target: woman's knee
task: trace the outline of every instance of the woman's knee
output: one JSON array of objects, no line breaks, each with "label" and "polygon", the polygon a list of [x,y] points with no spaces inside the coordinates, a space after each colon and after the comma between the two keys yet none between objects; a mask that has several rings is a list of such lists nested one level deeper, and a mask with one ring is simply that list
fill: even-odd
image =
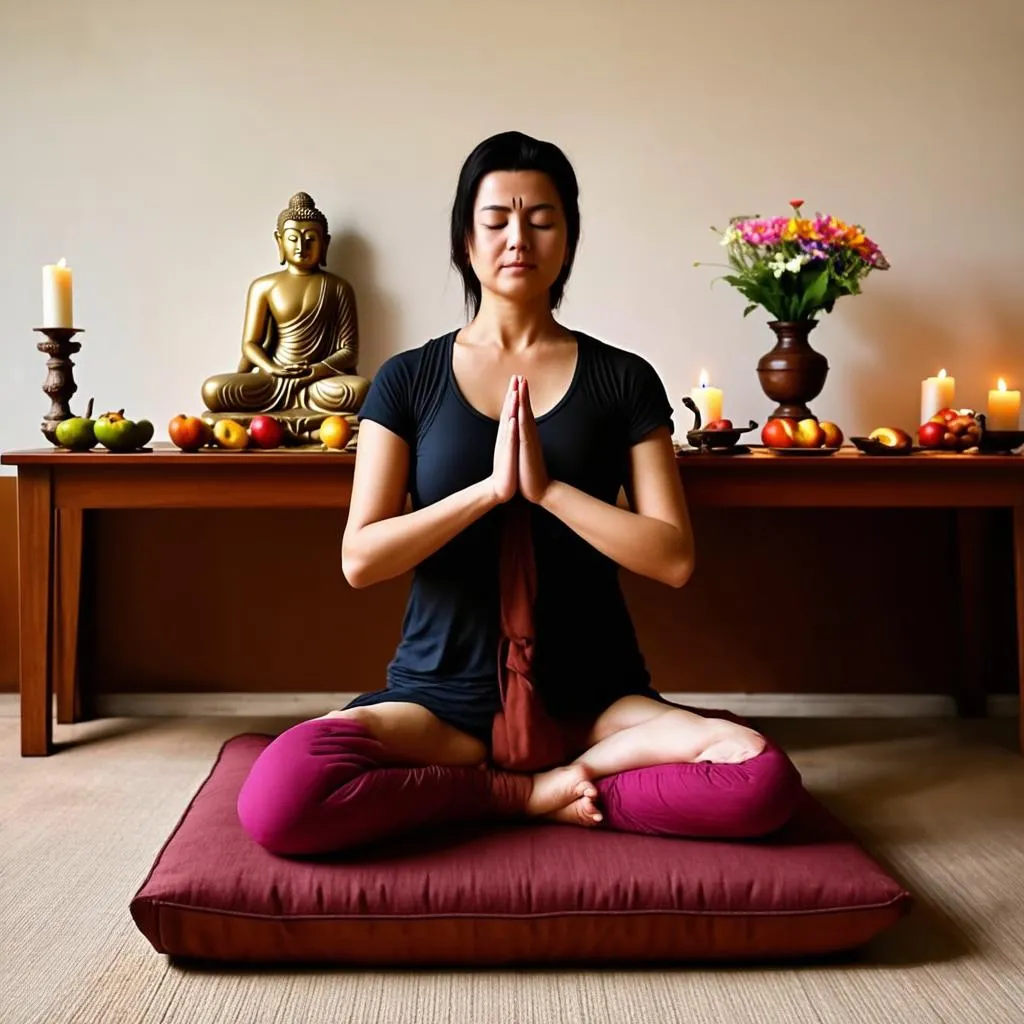
[{"label": "woman's knee", "polygon": [[679,837],[751,839],[770,834],[784,825],[796,810],[803,792],[800,775],[784,752],[769,744],[763,753],[740,763],[684,762],[656,765],[606,777],[598,785],[608,824],[613,828]]},{"label": "woman's knee", "polygon": [[297,724],[273,740],[258,757],[241,788],[236,805],[240,823],[250,838],[273,854],[296,855],[323,852],[319,826],[325,800],[354,778],[377,764],[376,743],[359,721],[343,722],[315,719]]},{"label": "woman's knee", "polygon": [[768,744],[759,755],[740,763],[720,765],[719,770],[728,782],[727,789],[732,821],[736,830],[733,834],[740,838],[756,838],[771,834],[786,824],[796,811],[803,793],[802,779],[794,764],[781,749]]}]

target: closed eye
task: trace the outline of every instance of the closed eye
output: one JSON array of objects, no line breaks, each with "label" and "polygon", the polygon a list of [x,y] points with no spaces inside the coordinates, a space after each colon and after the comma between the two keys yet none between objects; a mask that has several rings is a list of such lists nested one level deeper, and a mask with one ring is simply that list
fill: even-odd
[{"label": "closed eye", "polygon": [[[528,226],[538,230],[550,230],[554,228],[555,224],[542,224],[532,223]],[[483,226],[490,230],[500,230],[508,226],[506,222],[501,224],[484,224]]]}]

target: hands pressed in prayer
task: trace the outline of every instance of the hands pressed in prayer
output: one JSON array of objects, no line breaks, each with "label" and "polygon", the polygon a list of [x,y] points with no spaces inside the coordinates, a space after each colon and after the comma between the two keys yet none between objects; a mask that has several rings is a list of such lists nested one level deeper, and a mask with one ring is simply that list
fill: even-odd
[{"label": "hands pressed in prayer", "polygon": [[491,478],[495,499],[500,503],[509,502],[518,491],[518,465],[519,435],[518,428],[519,400],[518,377],[511,377],[501,412],[494,452]]},{"label": "hands pressed in prayer", "polygon": [[540,503],[550,484],[531,403],[527,379],[522,376],[514,376],[510,379],[501,413],[495,447],[491,479],[496,499],[502,503],[509,501],[518,492],[531,503]]},{"label": "hands pressed in prayer", "polygon": [[550,484],[550,478],[546,468],[536,423],[532,409],[528,382],[525,377],[519,377],[518,391],[519,395],[519,413],[518,484],[520,493],[530,502],[539,503],[543,498]]}]

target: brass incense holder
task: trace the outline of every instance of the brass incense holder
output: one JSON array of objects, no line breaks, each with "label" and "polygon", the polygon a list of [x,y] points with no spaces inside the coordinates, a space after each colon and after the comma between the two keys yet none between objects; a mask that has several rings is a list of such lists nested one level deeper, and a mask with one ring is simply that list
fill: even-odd
[{"label": "brass incense holder", "polygon": [[687,441],[692,447],[704,452],[713,451],[728,451],[737,449],[741,435],[757,428],[758,424],[751,419],[746,427],[721,430],[710,430],[701,428],[701,415],[698,407],[689,396],[684,396],[681,403],[694,415],[694,426],[686,433]]}]

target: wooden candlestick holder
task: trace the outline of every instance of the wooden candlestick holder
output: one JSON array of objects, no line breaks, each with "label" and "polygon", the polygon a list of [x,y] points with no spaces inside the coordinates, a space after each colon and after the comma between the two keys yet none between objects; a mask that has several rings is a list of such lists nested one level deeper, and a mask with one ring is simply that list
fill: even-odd
[{"label": "wooden candlestick holder", "polygon": [[72,340],[75,334],[80,333],[82,329],[61,327],[47,327],[33,329],[46,335],[47,340],[37,343],[38,350],[47,354],[47,376],[42,389],[51,400],[51,408],[41,424],[42,433],[52,445],[58,446],[55,431],[59,423],[73,416],[68,405],[77,388],[73,375],[73,363],[70,357],[80,351],[81,343]]}]

